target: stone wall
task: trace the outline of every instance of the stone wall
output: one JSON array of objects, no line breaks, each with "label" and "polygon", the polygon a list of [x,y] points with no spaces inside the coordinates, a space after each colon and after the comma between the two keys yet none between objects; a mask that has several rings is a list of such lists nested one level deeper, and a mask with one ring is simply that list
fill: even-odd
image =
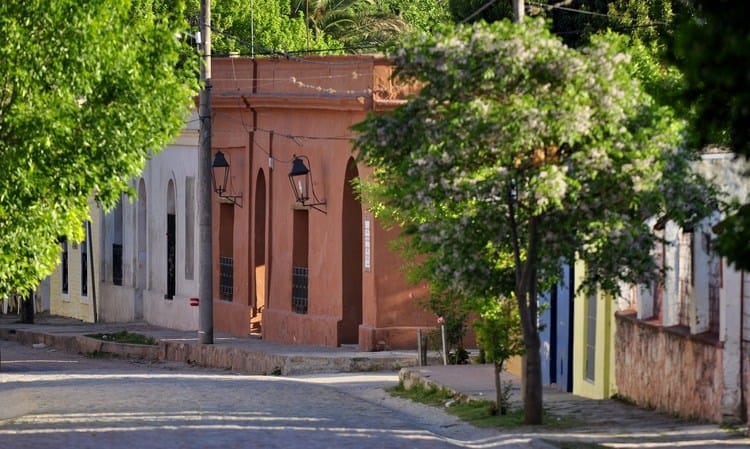
[{"label": "stone wall", "polygon": [[718,342],[703,341],[699,338],[665,328],[644,323],[635,319],[634,314],[617,314],[616,319],[615,360],[615,375],[619,395],[635,404],[688,418],[694,418],[715,422],[721,422],[721,406],[723,386],[722,365],[722,349]]}]

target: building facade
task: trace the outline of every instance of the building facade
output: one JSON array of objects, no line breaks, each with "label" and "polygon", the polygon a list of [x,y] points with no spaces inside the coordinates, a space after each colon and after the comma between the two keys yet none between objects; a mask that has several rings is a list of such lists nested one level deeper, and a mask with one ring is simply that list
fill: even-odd
[{"label": "building facade", "polygon": [[198,326],[198,310],[190,305],[190,298],[199,296],[197,271],[200,261],[198,234],[198,215],[201,205],[197,192],[199,154],[198,131],[199,125],[196,114],[192,114],[182,132],[174,142],[150,158],[141,176],[133,181],[131,187],[137,195],[133,198],[123,195],[115,208],[107,213],[100,212],[102,227],[98,242],[102,249],[100,268],[101,292],[100,321],[121,322],[142,320],[155,325],[184,330],[195,330]]},{"label": "building facade", "polygon": [[190,298],[198,296],[197,268],[200,261],[197,231],[197,215],[200,206],[195,185],[198,174],[198,122],[194,113],[176,140],[148,160],[142,175],[133,181],[131,186],[136,196],[122,195],[117,205],[110,211],[104,211],[93,199],[90,204],[90,220],[87,224],[86,241],[78,243],[61,241],[61,264],[48,280],[48,286],[42,285],[43,296],[49,295],[50,313],[79,319],[84,321],[118,322],[145,321],[156,325],[185,330],[193,330],[198,328],[198,308],[190,306]]},{"label": "building facade", "polygon": [[[39,290],[47,297],[42,298],[41,304],[49,303],[49,312],[54,315],[65,316],[88,322],[94,322],[97,318],[97,302],[99,298],[97,287],[99,278],[96,272],[96,262],[100,260],[100,247],[96,243],[96,238],[99,234],[101,229],[101,222],[96,213],[92,213],[92,219],[83,224],[85,240],[81,242],[68,241],[65,237],[60,239],[60,265],[43,283]],[[91,199],[89,205],[90,211],[98,211],[98,205]]]},{"label": "building facade", "polygon": [[[619,303],[615,323],[615,346],[616,382],[619,394],[639,405],[651,407],[681,416],[719,422],[747,421],[750,374],[750,280],[745,272],[738,271],[715,251],[712,243],[715,238],[713,227],[722,217],[717,213],[691,229],[683,229],[673,222],[653,223],[656,233],[665,240],[654,249],[654,258],[666,269],[663,281],[655,285],[624,288],[626,295]],[[705,154],[696,169],[717,182],[727,197],[747,201],[750,187],[743,177],[746,167],[730,153],[715,152]]]},{"label": "building facade", "polygon": [[[433,327],[435,318],[421,308],[414,299],[424,290],[406,283],[401,272],[401,259],[387,247],[398,231],[383,229],[359,199],[354,185],[371,170],[354,161],[351,126],[363,120],[367,114],[390,109],[402,103],[409,86],[395,85],[391,78],[392,68],[388,61],[371,56],[344,56],[296,59],[214,58],[212,70],[213,150],[227,158],[230,173],[224,194],[213,203],[214,318],[216,330],[242,336],[254,330],[270,341],[336,346],[355,345],[362,350],[415,347],[417,327]],[[296,157],[305,164],[309,176],[291,184],[289,175]],[[309,199],[302,204],[295,195],[293,186]]]}]

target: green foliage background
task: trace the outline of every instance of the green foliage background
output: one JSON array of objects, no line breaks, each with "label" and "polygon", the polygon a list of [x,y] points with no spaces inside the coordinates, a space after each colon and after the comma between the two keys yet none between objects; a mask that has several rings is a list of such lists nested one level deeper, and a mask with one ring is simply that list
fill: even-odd
[{"label": "green foliage background", "polygon": [[4,31],[0,44],[0,150],[0,264],[0,296],[30,290],[59,263],[58,235],[81,241],[83,237],[82,223],[89,218],[89,199],[93,196],[105,207],[110,207],[128,187],[128,181],[141,171],[149,155],[168,144],[182,127],[196,87],[191,71],[180,69],[180,43],[174,36],[184,28],[181,3],[174,1],[169,9],[173,14],[149,14],[148,2],[135,0],[12,0],[0,2],[0,28]]}]

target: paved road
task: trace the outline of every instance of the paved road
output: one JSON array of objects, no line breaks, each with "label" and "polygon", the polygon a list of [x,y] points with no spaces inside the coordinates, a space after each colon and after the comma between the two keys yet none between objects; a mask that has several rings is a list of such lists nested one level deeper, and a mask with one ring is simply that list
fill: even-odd
[{"label": "paved road", "polygon": [[471,427],[436,409],[392,398],[382,388],[398,381],[395,373],[308,376],[296,378],[237,375],[229,372],[196,368],[180,364],[91,359],[41,348],[25,347],[13,342],[0,341],[3,368],[0,372],[0,446],[5,449],[44,448],[64,449],[235,448],[356,448],[361,449],[410,448],[501,447],[506,449],[529,448],[529,439]]}]

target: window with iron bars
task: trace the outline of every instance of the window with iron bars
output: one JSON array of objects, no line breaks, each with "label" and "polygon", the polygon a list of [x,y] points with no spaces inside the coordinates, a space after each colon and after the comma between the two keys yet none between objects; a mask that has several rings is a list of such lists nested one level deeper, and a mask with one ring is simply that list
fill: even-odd
[{"label": "window with iron bars", "polygon": [[120,244],[112,244],[113,256],[113,263],[112,267],[113,271],[112,276],[112,280],[114,285],[122,285],[123,277],[122,267],[123,261],[123,246]]},{"label": "window with iron bars", "polygon": [[69,272],[68,257],[69,253],[68,248],[68,243],[66,237],[61,242],[62,249],[61,260],[62,269],[61,290],[62,294],[67,294],[69,291]]},{"label": "window with iron bars", "polygon": [[309,271],[307,267],[293,266],[292,293],[292,311],[301,314],[306,314],[308,309],[308,279]]},{"label": "window with iron bars", "polygon": [[220,299],[227,301],[233,301],[233,258],[229,257],[221,256],[219,261],[220,271],[219,287]]}]

